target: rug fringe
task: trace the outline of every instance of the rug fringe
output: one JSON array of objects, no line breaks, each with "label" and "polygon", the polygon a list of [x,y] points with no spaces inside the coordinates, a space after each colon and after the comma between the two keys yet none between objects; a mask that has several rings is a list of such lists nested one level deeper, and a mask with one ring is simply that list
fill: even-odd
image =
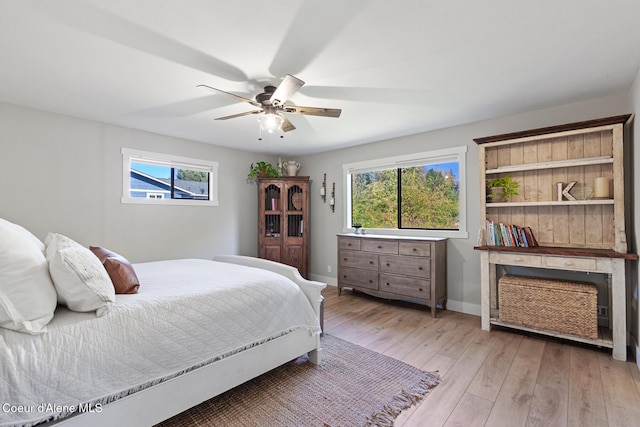
[{"label": "rug fringe", "polygon": [[382,411],[374,414],[368,419],[365,426],[370,427],[393,427],[395,420],[401,412],[403,410],[408,408],[414,404],[419,402],[436,386],[440,383],[440,378],[437,374],[431,373],[426,373],[427,375],[419,382],[414,386],[408,390],[402,390],[401,394],[395,396],[391,402],[383,407]]}]

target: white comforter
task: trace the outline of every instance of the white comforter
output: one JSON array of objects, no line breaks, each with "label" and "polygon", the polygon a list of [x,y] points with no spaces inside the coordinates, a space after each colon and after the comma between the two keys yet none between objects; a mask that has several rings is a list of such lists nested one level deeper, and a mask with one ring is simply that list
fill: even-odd
[{"label": "white comforter", "polygon": [[93,313],[74,313],[63,307],[58,308],[46,334],[34,336],[0,328],[0,426],[28,424],[65,415],[90,402],[99,406],[143,388],[300,328],[314,332],[319,330],[319,322],[309,302],[296,284],[278,274],[233,264],[191,259],[154,262],[133,265],[141,283],[138,295],[116,295],[116,301],[107,315],[97,319]]}]

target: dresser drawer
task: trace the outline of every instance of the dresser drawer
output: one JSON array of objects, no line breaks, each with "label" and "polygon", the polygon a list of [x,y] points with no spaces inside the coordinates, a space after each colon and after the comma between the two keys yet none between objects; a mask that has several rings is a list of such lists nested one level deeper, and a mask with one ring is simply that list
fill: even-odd
[{"label": "dresser drawer", "polygon": [[545,256],[545,266],[566,269],[574,270],[579,270],[583,269],[591,271],[592,270],[596,270],[597,266],[597,260],[593,258],[565,257]]},{"label": "dresser drawer", "polygon": [[362,241],[362,250],[368,252],[390,254],[398,254],[398,247],[399,245],[397,241],[375,240],[366,239]]},{"label": "dresser drawer", "polygon": [[431,257],[431,243],[427,242],[399,242],[399,255]]},{"label": "dresser drawer", "polygon": [[508,253],[499,253],[499,257],[498,264],[515,265],[529,266],[536,267],[542,267],[542,257],[538,255],[528,255]]},{"label": "dresser drawer", "polygon": [[338,277],[340,286],[348,285],[370,289],[374,290],[378,290],[378,273],[375,271],[344,267],[340,267]]},{"label": "dresser drawer", "polygon": [[431,274],[430,269],[430,259],[426,258],[399,256],[385,255],[380,255],[380,272],[429,278]]},{"label": "dresser drawer", "polygon": [[361,248],[361,239],[358,238],[340,237],[338,239],[338,248],[340,249],[355,250],[359,251]]},{"label": "dresser drawer", "polygon": [[355,251],[340,250],[339,253],[338,262],[340,267],[341,266],[359,268],[378,271],[378,255],[374,254],[366,253]]},{"label": "dresser drawer", "polygon": [[430,288],[430,280],[406,277],[387,274],[380,274],[380,278],[379,287],[380,291],[389,292],[409,297],[418,298],[424,300],[430,300],[431,289]]}]

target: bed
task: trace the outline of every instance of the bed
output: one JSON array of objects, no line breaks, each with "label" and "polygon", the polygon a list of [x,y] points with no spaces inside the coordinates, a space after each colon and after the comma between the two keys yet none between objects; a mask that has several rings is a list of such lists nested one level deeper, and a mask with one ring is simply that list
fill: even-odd
[{"label": "bed", "polygon": [[132,265],[140,281],[140,290],[134,294],[117,294],[105,313],[97,318],[95,312],[77,312],[59,304],[44,333],[32,334],[0,327],[0,426],[26,425],[91,426],[131,425],[151,426],[306,353],[312,363],[320,363],[320,332],[319,318],[324,284],[303,279],[295,268],[262,259],[239,256],[218,256],[211,260],[193,259],[160,261]]}]

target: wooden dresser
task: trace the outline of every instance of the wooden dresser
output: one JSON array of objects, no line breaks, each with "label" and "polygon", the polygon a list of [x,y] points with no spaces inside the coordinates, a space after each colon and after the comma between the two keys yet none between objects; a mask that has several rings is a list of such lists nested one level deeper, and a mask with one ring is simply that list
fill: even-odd
[{"label": "wooden dresser", "polygon": [[409,301],[430,306],[432,315],[436,317],[436,308],[439,303],[446,310],[447,291],[446,268],[446,238],[427,238],[372,235],[340,234],[338,238],[338,282],[339,294],[344,286],[381,298]]}]

